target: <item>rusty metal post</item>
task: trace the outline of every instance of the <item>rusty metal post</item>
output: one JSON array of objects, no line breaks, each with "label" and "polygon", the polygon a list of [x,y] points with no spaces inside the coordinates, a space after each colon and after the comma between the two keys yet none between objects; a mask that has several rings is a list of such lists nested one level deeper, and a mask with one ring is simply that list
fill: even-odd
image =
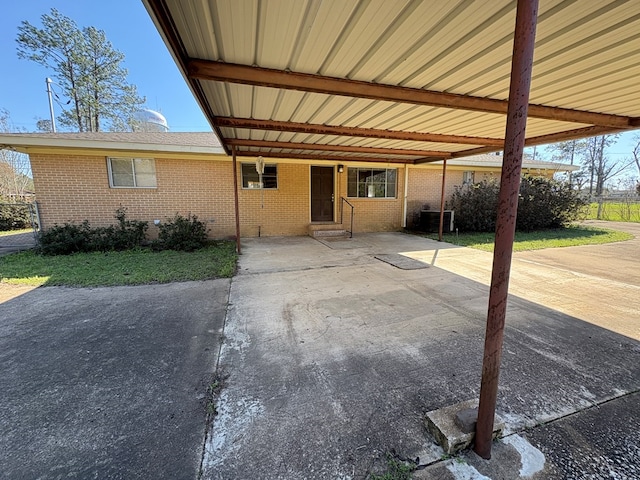
[{"label": "rusty metal post", "polygon": [[236,231],[236,243],[237,253],[241,255],[240,230],[239,203],[238,196],[238,177],[237,170],[236,147],[232,145],[232,162],[233,168],[234,190],[235,215]]},{"label": "rusty metal post", "polygon": [[506,123],[504,154],[499,197],[492,273],[486,330],[478,416],[474,449],[477,454],[486,460],[491,458],[492,437],[500,369],[512,252],[514,239],[520,181],[532,69],[538,6],[538,0],[518,0],[517,7],[508,108]]},{"label": "rusty metal post", "polygon": [[440,219],[439,224],[438,240],[441,242],[443,241],[443,233],[444,211],[444,206],[446,178],[446,168],[447,162],[446,157],[443,161],[442,181],[441,192]]}]

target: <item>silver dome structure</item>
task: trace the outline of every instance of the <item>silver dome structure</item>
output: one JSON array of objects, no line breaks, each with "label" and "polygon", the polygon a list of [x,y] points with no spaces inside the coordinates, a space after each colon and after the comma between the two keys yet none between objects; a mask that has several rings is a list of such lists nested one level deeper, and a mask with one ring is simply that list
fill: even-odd
[{"label": "silver dome structure", "polygon": [[133,131],[154,132],[168,132],[169,130],[168,124],[166,118],[159,112],[149,109],[143,109],[134,113],[133,118]]}]

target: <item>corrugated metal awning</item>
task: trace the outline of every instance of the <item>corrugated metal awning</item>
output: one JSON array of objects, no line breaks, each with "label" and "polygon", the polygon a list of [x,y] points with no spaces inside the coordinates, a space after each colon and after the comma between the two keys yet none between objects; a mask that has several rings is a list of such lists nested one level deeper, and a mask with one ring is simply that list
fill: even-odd
[{"label": "corrugated metal awning", "polygon": [[[404,0],[216,0],[143,0],[227,152],[234,146],[239,154],[301,158],[319,157],[345,161],[349,159],[417,163],[502,150],[508,95],[516,1],[506,0],[465,0],[452,2]],[[640,127],[640,2],[624,0],[541,0],[539,14],[526,144],[533,145]]]}]

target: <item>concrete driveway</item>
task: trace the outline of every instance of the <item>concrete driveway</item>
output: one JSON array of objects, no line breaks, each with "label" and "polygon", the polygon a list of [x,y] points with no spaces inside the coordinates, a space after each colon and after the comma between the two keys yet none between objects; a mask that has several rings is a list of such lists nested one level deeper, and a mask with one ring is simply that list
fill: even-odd
[{"label": "concrete driveway", "polygon": [[497,413],[505,419],[508,437],[495,447],[495,460],[487,463],[470,454],[448,461],[423,426],[424,412],[478,397],[491,255],[398,233],[358,235],[352,241],[319,241],[309,238],[268,238],[245,240],[239,273],[233,280],[219,368],[228,378],[218,403],[220,411],[209,432],[203,463],[203,478],[302,479],[366,478],[371,472],[383,473],[388,456],[418,460],[417,478],[610,478],[637,478],[640,424],[638,393],[640,389],[640,285],[623,277],[614,280],[550,265],[529,256],[515,256]]},{"label": "concrete driveway", "polygon": [[[364,479],[371,472],[384,472],[388,455],[417,460],[416,478],[440,479],[471,478],[640,478],[640,341],[640,286],[632,273],[639,270],[638,239],[621,244],[524,253],[515,255],[498,410],[507,423],[507,437],[494,446],[494,459],[487,463],[469,453],[448,461],[423,426],[424,412],[478,396],[491,255],[398,233],[360,235],[350,241],[317,241],[307,237],[247,239],[235,279],[148,286],[86,289],[55,288],[10,289],[0,299],[0,476],[10,478],[196,478],[221,479]],[[213,424],[206,428],[207,387],[213,376],[222,337],[219,375],[226,377]],[[623,267],[611,263],[606,276],[588,270],[589,265],[615,260],[626,256]],[[569,257],[584,259],[579,269],[559,262]]]},{"label": "concrete driveway", "polygon": [[9,289],[15,297],[0,304],[0,477],[10,479],[106,478],[111,479],[195,479],[199,473],[206,423],[207,388],[213,378],[230,281],[224,280],[146,286],[84,289],[51,287],[20,291]]}]

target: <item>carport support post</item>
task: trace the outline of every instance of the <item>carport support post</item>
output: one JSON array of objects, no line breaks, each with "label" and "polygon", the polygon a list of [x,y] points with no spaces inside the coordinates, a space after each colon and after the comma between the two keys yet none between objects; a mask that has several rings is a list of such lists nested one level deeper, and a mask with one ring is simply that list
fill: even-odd
[{"label": "carport support post", "polygon": [[447,162],[446,157],[443,161],[442,181],[441,192],[440,217],[439,224],[438,240],[441,242],[443,241],[443,233],[444,211],[445,188],[446,180],[446,166]]},{"label": "carport support post", "polygon": [[238,180],[237,167],[236,150],[235,146],[232,146],[232,162],[233,168],[234,190],[235,215],[236,231],[236,245],[237,253],[241,255],[240,230],[239,205],[238,194]]},{"label": "carport support post", "polygon": [[498,207],[492,274],[485,339],[482,375],[474,451],[484,459],[491,459],[491,449],[503,340],[512,252],[515,230],[523,151],[524,147],[537,18],[538,0],[518,0],[516,17],[509,98],[506,127],[504,153]]}]

